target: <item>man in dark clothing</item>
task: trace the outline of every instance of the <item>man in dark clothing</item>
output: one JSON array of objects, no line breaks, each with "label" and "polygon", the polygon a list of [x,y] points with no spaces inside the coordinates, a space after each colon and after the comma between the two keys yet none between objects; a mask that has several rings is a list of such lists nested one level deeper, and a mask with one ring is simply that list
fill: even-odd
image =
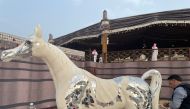
[{"label": "man in dark clothing", "polygon": [[171,101],[169,105],[170,109],[190,109],[190,84],[184,83],[182,83],[182,78],[178,75],[172,75],[168,77],[169,86],[174,89],[172,96]]}]

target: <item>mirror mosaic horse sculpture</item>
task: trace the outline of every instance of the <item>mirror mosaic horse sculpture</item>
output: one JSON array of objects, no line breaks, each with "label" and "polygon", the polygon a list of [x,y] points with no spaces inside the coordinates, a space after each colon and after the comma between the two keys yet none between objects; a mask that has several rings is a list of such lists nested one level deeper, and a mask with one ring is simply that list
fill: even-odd
[{"label": "mirror mosaic horse sculpture", "polygon": [[[26,41],[14,49],[4,50],[1,55],[1,59],[4,61],[10,61],[13,59],[22,58],[30,56],[40,57],[48,66],[53,79],[54,84],[56,89],[56,102],[58,109],[158,109],[159,96],[162,80],[160,73],[156,70],[150,70],[144,73],[141,78],[128,76],[123,76],[112,79],[102,79],[95,76],[90,73],[89,72],[78,67],[58,48],[50,43],[46,43],[43,39],[40,27],[39,26],[35,28],[35,33],[33,39]],[[149,78],[151,76],[151,81],[150,86],[146,83],[145,79]]]}]

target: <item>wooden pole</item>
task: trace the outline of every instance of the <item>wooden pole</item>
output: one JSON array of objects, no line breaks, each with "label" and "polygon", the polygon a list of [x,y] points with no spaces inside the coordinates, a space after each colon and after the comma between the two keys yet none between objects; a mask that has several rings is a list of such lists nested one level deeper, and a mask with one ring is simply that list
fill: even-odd
[{"label": "wooden pole", "polygon": [[101,41],[102,45],[102,51],[103,63],[107,63],[107,50],[108,52],[107,47],[107,42],[108,34],[107,33],[103,31],[102,34],[102,43]]}]

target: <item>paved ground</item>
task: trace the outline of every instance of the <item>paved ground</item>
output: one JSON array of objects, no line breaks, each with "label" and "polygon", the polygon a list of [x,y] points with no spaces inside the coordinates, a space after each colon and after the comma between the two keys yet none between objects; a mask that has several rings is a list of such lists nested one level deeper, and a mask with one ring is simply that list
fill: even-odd
[{"label": "paved ground", "polygon": [[[160,104],[159,102],[160,106],[159,104],[160,108],[161,109],[167,109],[169,108],[163,107],[164,102],[165,103],[168,103],[170,101],[166,100],[160,100]],[[49,108],[41,108],[44,109],[58,109],[55,107],[51,107]]]}]

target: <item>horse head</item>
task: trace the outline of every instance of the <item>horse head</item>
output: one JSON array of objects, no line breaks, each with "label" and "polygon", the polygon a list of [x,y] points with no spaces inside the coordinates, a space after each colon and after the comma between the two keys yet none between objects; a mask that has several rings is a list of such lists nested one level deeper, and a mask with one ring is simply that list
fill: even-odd
[{"label": "horse head", "polygon": [[16,59],[32,56],[40,57],[43,52],[42,52],[44,45],[45,47],[45,42],[42,38],[42,34],[40,26],[37,26],[35,29],[35,34],[34,34],[32,39],[31,40],[27,40],[25,41],[17,47],[15,47],[15,48],[2,51],[1,56],[1,60],[5,61],[6,62]]}]

